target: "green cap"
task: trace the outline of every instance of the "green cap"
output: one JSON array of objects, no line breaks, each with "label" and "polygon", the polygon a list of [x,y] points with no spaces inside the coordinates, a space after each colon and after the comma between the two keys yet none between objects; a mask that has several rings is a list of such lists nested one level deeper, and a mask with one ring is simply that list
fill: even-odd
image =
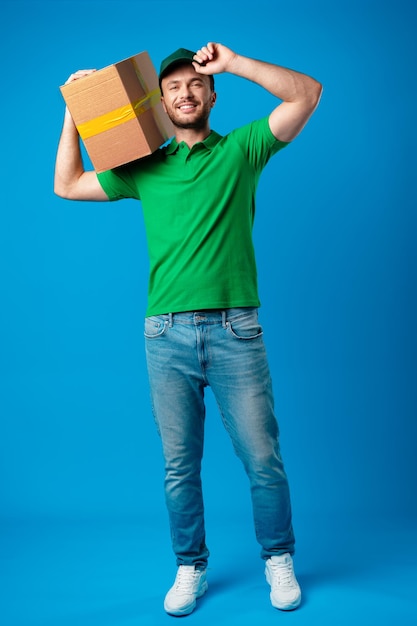
[{"label": "green cap", "polygon": [[191,64],[195,53],[191,51],[184,48],[180,48],[174,52],[163,60],[161,63],[159,75],[159,81],[176,65],[184,64],[187,63]]}]

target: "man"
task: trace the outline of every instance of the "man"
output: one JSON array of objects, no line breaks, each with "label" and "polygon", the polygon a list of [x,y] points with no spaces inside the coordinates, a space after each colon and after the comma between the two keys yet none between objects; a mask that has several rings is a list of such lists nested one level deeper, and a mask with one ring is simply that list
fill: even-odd
[{"label": "man", "polygon": [[[175,137],[170,144],[146,158],[102,174],[84,170],[81,160],[78,133],[67,110],[56,161],[55,193],[67,199],[106,201],[129,197],[142,200],[150,259],[148,303],[145,321],[145,343],[153,411],[162,442],[165,464],[165,491],[173,545],[178,567],[175,583],[165,597],[164,608],[171,615],[187,615],[195,609],[197,599],[207,591],[206,569],[209,555],[205,539],[204,515],[200,473],[204,431],[204,387],[211,385],[225,426],[249,477],[257,539],[261,546],[272,605],[281,610],[294,610],[301,603],[301,592],[293,570],[294,539],[288,483],[280,453],[269,370],[257,314],[259,302],[252,234],[255,206],[255,192],[260,174],[270,158],[298,135],[314,111],[321,97],[321,85],[313,78],[288,69],[239,55],[221,44],[210,42],[195,53],[181,48],[162,61],[160,75],[162,103],[175,128]],[[216,102],[213,75],[228,72],[255,82],[281,100],[269,116],[236,129],[224,137],[209,129],[209,115]],[[233,105],[254,109],[254,102],[236,98]],[[85,69],[71,76],[69,82],[93,71]]]}]

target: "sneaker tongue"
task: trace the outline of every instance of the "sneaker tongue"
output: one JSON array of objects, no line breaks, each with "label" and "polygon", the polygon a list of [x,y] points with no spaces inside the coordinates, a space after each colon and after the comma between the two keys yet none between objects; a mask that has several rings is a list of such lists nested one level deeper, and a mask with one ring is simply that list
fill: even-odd
[{"label": "sneaker tongue", "polygon": [[281,555],[273,556],[271,558],[273,562],[280,564],[286,564],[290,562],[290,558],[286,553],[285,555]]}]

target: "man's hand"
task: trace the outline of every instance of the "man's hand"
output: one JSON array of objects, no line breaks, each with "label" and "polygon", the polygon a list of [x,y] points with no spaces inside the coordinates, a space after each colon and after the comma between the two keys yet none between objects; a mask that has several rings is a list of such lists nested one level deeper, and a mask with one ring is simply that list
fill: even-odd
[{"label": "man's hand", "polygon": [[78,79],[82,78],[91,74],[95,72],[97,70],[93,69],[86,69],[82,70],[79,70],[72,74],[70,76],[66,82],[64,84],[68,84]]},{"label": "man's hand", "polygon": [[208,75],[218,74],[224,72],[228,72],[232,71],[233,63],[237,56],[237,54],[225,46],[219,43],[209,42],[207,45],[198,50],[194,56],[195,63],[193,65],[197,73]]}]

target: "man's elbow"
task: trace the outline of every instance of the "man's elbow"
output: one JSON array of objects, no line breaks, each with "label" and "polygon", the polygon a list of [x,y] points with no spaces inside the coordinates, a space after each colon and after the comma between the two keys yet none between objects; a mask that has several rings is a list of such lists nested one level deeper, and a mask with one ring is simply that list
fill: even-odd
[{"label": "man's elbow", "polygon": [[316,109],[320,101],[323,91],[323,85],[315,79],[312,79],[312,83],[309,90],[308,97],[310,107],[313,112]]},{"label": "man's elbow", "polygon": [[70,190],[66,187],[60,183],[56,181],[54,181],[54,189],[53,187],[54,194],[61,198],[66,199],[71,199]]},{"label": "man's elbow", "polygon": [[61,198],[70,200],[74,200],[78,199],[78,195],[76,186],[66,183],[59,177],[54,177],[54,186],[53,188],[54,194]]}]

